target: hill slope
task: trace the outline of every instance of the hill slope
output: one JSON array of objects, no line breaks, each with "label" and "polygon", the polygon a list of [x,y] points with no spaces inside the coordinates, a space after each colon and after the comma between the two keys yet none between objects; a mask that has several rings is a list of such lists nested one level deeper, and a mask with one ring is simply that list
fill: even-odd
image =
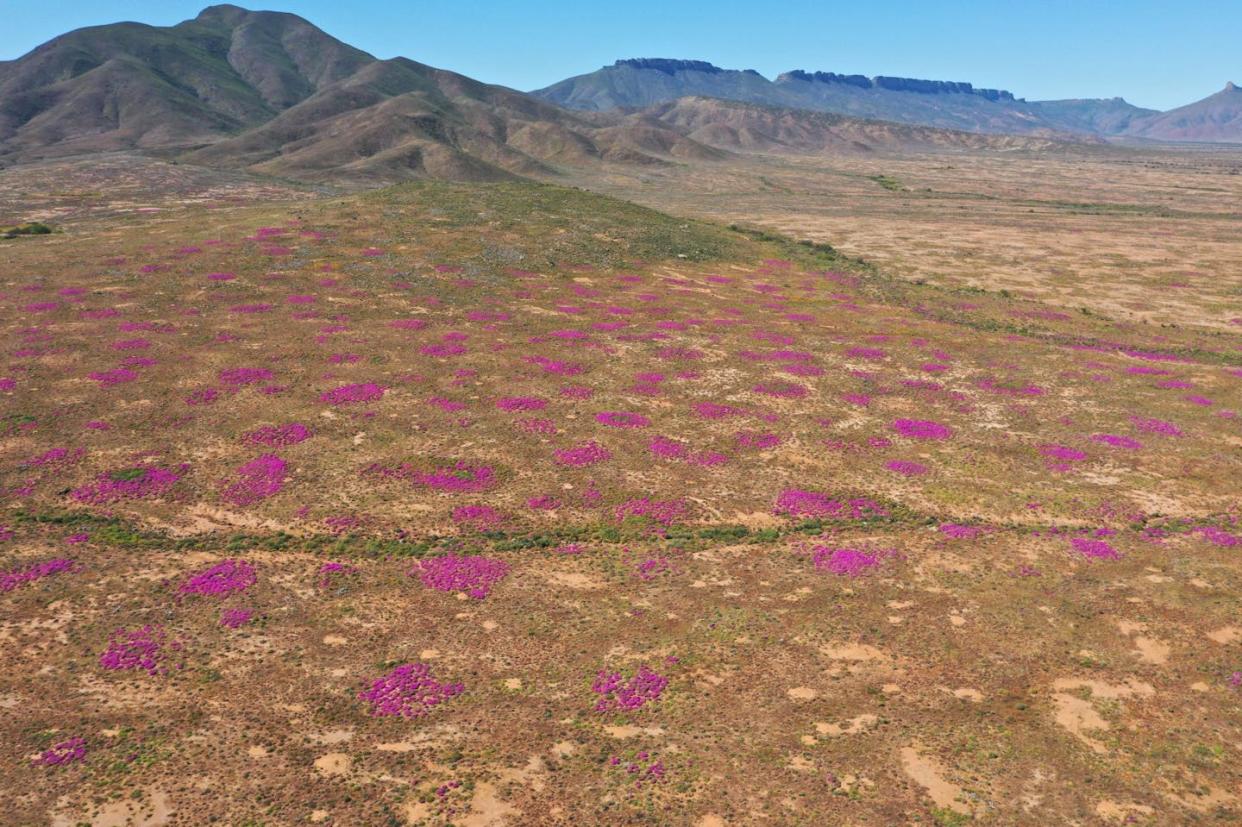
[{"label": "hill slope", "polygon": [[723,69],[701,61],[643,59],[617,61],[614,65],[562,81],[531,93],[570,108],[599,111],[616,108],[639,108],[695,95],[774,106],[850,115],[857,117],[978,132],[1045,135],[1061,132],[1119,134],[1134,120],[1154,113],[1118,99],[1028,102],[1005,90],[977,88],[968,83],[879,76],[845,75],[828,72],[789,71],[770,81],[752,70],[739,71]]},{"label": "hill slope", "polygon": [[592,118],[567,111],[534,97],[401,58],[373,63],[284,111],[262,126],[189,154],[186,160],[210,165],[237,167],[309,180],[348,179],[372,184],[421,177],[488,180],[552,171],[552,165],[577,165],[601,162],[660,163],[667,157],[710,159],[722,154],[661,125],[635,123],[617,118]]},{"label": "hill slope", "polygon": [[656,122],[573,113],[537,98],[401,58],[381,61],[328,35],[298,16],[223,5],[207,8],[194,19],[168,28],[127,22],[78,30],[57,38],[14,61],[0,63],[0,164],[119,150],[178,152],[192,162],[316,180],[374,184],[424,177],[473,180],[552,172],[552,166],[601,163],[659,164],[674,158],[722,158],[721,151],[701,145]]},{"label": "hill slope", "polygon": [[1192,104],[1146,118],[1134,124],[1127,133],[1132,135],[1156,140],[1202,142],[1242,142],[1242,90],[1231,81],[1219,92]]},{"label": "hill slope", "polygon": [[0,65],[0,158],[24,159],[120,149],[188,146],[204,143],[259,124],[375,60],[370,55],[336,40],[295,15],[271,12],[250,12],[232,5],[206,8],[196,19],[168,28],[128,22],[83,29],[58,37],[15,61]]},{"label": "hill slope", "polygon": [[699,96],[777,105],[794,102],[783,98],[770,81],[753,70],[725,70],[702,61],[659,59],[618,60],[614,65],[589,74],[572,77],[530,94],[567,108],[590,111],[603,111],[622,108],[641,108],[689,96]]},{"label": "hill slope", "polygon": [[1045,149],[1056,144],[1055,140],[1029,135],[994,135],[877,120],[869,120],[835,114],[766,106],[708,98],[683,98],[646,109],[641,115],[673,128],[697,142],[728,150],[778,152],[864,151],[933,148],[984,149]]}]

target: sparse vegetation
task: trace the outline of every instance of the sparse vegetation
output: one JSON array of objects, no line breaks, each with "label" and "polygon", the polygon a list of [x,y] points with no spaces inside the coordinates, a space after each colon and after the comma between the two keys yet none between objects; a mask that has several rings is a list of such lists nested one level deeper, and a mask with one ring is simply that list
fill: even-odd
[{"label": "sparse vegetation", "polygon": [[901,192],[906,190],[905,186],[898,180],[890,176],[881,174],[881,175],[872,175],[869,179],[879,184],[884,189],[895,192]]},{"label": "sparse vegetation", "polygon": [[23,224],[10,227],[0,227],[0,238],[5,239],[12,239],[21,236],[31,236],[52,234],[53,228],[41,222],[28,222]]},{"label": "sparse vegetation", "polygon": [[[1110,315],[1042,304],[1016,290],[911,283],[826,245],[756,226],[685,220],[580,190],[519,182],[473,185],[421,182],[364,194],[205,210],[183,206],[148,224],[99,205],[89,245],[10,245],[2,255],[14,271],[48,274],[3,305],[8,351],[38,368],[0,376],[10,453],[1,470],[23,490],[0,531],[0,583],[18,653],[0,688],[23,712],[0,720],[0,738],[28,796],[9,808],[36,819],[65,806],[160,808],[224,820],[307,818],[306,801],[335,818],[367,823],[410,811],[434,823],[500,806],[526,817],[570,805],[588,821],[749,812],[762,800],[770,820],[884,823],[900,810],[946,826],[1018,814],[1008,790],[1054,759],[1061,773],[1090,776],[1104,760],[1125,762],[1126,775],[1058,793],[1046,813],[1092,811],[1098,792],[1137,803],[1169,764],[1142,741],[1154,720],[1185,733],[1181,760],[1205,788],[1225,789],[1227,765],[1212,748],[1231,724],[1234,665],[1195,641],[1229,634],[1230,620],[1193,580],[1236,591],[1234,462],[1218,449],[1239,406],[1233,335],[1186,326],[1151,332]],[[1159,706],[1189,690],[1158,680],[1166,657],[1204,680],[1189,717]],[[198,796],[171,783],[195,773],[262,794]],[[1173,461],[1196,468],[1152,507],[1150,481]],[[424,745],[438,757],[409,789],[367,780],[411,775]],[[1136,605],[1179,605],[1176,629]],[[55,405],[36,382],[79,388]],[[960,653],[997,650],[1013,650],[1001,661],[964,659]],[[970,782],[950,809],[937,797]],[[998,730],[992,707],[1020,717]],[[796,807],[759,794],[778,787]]]}]

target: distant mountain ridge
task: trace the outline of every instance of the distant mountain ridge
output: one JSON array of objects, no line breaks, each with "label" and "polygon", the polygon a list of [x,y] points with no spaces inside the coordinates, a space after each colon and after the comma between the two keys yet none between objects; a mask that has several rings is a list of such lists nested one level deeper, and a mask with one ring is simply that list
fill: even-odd
[{"label": "distant mountain ridge", "polygon": [[879,88],[894,91],[902,91],[923,94],[972,94],[994,101],[1015,99],[1011,92],[1004,90],[975,88],[970,82],[954,82],[883,76],[869,77],[862,75],[843,75],[831,72],[808,72],[801,70],[792,70],[779,76],[774,83],[779,84],[795,80],[825,83],[839,83],[863,89]]},{"label": "distant mountain ridge", "polygon": [[382,60],[333,38],[297,15],[216,5],[173,27],[123,23],[81,29],[59,36],[13,61],[0,62],[0,166],[99,152],[132,151],[306,180],[377,184],[417,177],[483,179],[556,174],[566,167],[612,164],[639,166],[728,158],[731,153],[899,150],[903,147],[1046,149],[1061,140],[1098,141],[1100,135],[1128,135],[1157,140],[1242,140],[1242,93],[1232,85],[1203,101],[1168,113],[1139,109],[1120,99],[1028,102],[1004,90],[975,88],[972,83],[790,71],[771,81],[754,70],[729,70],[701,61],[652,58],[629,59],[530,94],[483,82],[404,58]]},{"label": "distant mountain ridge", "polygon": [[1134,106],[1121,98],[1029,101],[1006,90],[975,87],[972,83],[801,70],[786,71],[771,81],[754,70],[728,70],[704,61],[646,58],[620,61],[591,73],[572,77],[531,93],[565,107],[590,111],[651,107],[689,96],[703,96],[785,108],[796,108],[897,122],[979,132],[1042,135],[1065,133],[1177,141],[1242,142],[1242,93],[1233,85],[1203,101],[1166,113]]}]

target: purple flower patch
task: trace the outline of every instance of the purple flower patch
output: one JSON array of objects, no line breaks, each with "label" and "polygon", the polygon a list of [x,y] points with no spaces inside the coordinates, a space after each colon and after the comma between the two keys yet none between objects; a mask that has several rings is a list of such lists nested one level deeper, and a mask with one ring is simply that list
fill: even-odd
[{"label": "purple flower patch", "polygon": [[220,625],[230,629],[236,629],[249,623],[254,615],[254,610],[243,608],[227,608],[221,611],[220,620]]},{"label": "purple flower patch", "polygon": [[322,394],[319,400],[334,405],[340,405],[375,401],[381,398],[385,392],[383,388],[373,383],[363,383],[342,386]]},{"label": "purple flower patch", "polygon": [[138,374],[127,368],[119,368],[107,371],[93,372],[89,374],[89,378],[98,382],[104,387],[109,387],[134,381],[138,378]]},{"label": "purple flower patch", "polygon": [[555,450],[554,455],[557,463],[571,467],[585,467],[612,459],[612,454],[604,447],[593,441],[589,441],[567,449]]},{"label": "purple flower patch", "polygon": [[1114,447],[1135,450],[1142,448],[1142,444],[1139,441],[1129,437],[1111,434],[1096,434],[1091,437],[1092,441]]},{"label": "purple flower patch", "polygon": [[1088,455],[1084,452],[1067,446],[1059,445],[1045,445],[1040,448],[1041,455],[1064,462],[1079,462],[1087,459]]},{"label": "purple flower patch", "polygon": [[273,447],[283,447],[298,444],[310,438],[313,434],[305,425],[298,423],[291,423],[283,425],[265,426],[254,431],[246,436],[247,442]]},{"label": "purple flower patch", "polygon": [[1172,423],[1154,418],[1132,416],[1130,420],[1132,424],[1137,430],[1153,434],[1167,436],[1179,437],[1183,435],[1182,429]]},{"label": "purple flower patch", "polygon": [[599,671],[592,685],[592,691],[599,696],[594,708],[596,712],[629,711],[638,710],[647,704],[658,701],[669,682],[667,678],[649,669],[645,666],[641,666],[634,675],[627,679],[622,672]]},{"label": "purple flower patch", "polygon": [[56,744],[41,753],[34,763],[44,766],[62,766],[85,760],[87,751],[85,738],[78,736]]},{"label": "purple flower patch", "polygon": [[131,631],[119,628],[110,637],[108,649],[100,655],[100,664],[102,668],[114,671],[142,670],[153,676],[167,672],[165,664],[169,651],[177,651],[183,647],[179,641],[169,641],[163,629],[157,626],[148,625]]},{"label": "purple flower patch", "polygon": [[256,583],[257,577],[254,566],[244,560],[229,558],[189,577],[178,589],[179,593],[218,597],[225,597],[236,592],[244,592]]},{"label": "purple flower patch", "polygon": [[950,438],[953,434],[952,429],[945,425],[929,420],[897,419],[892,424],[892,428],[899,434],[908,438],[924,440],[941,440]]},{"label": "purple flower patch", "polygon": [[283,486],[287,463],[275,455],[265,454],[237,468],[236,479],[225,486],[221,496],[229,502],[239,507],[249,505],[272,496],[280,491]]},{"label": "purple flower patch", "polygon": [[71,495],[77,501],[95,505],[109,504],[128,499],[138,499],[158,497],[168,492],[174,484],[180,480],[183,469],[176,471],[170,469],[157,467],[137,467],[100,474],[93,484],[74,490]]},{"label": "purple flower patch", "polygon": [[648,519],[661,525],[667,526],[686,515],[687,507],[685,501],[679,499],[667,501],[655,501],[648,498],[640,498],[627,501],[616,507],[615,516],[618,521],[623,521],[628,517],[638,517]]},{"label": "purple flower patch", "polygon": [[536,397],[503,397],[498,400],[496,405],[499,409],[510,412],[514,412],[525,411],[529,412],[543,410],[548,404],[546,400]]},{"label": "purple flower patch", "polygon": [[421,561],[410,574],[417,573],[424,586],[442,592],[464,592],[476,599],[484,599],[489,595],[492,588],[509,574],[510,568],[504,561],[477,555],[459,555],[451,554]]},{"label": "purple flower patch", "polygon": [[885,466],[887,469],[900,475],[910,477],[923,475],[928,472],[927,466],[917,462],[905,460],[895,460],[888,462]]},{"label": "purple flower patch", "polygon": [[218,375],[220,382],[227,385],[240,386],[269,381],[273,379],[273,374],[270,370],[258,368],[233,368],[220,371]]},{"label": "purple flower patch", "polygon": [[947,523],[939,526],[938,531],[945,536],[951,539],[960,539],[971,540],[976,539],[985,532],[984,527],[961,524]]},{"label": "purple flower patch", "polygon": [[1077,553],[1085,557],[1099,559],[1118,559],[1121,555],[1107,542],[1103,540],[1080,537],[1070,539],[1071,548]]},{"label": "purple flower patch", "polygon": [[851,548],[832,548],[825,546],[818,546],[813,551],[812,561],[816,569],[841,576],[857,577],[880,565],[880,554],[873,552],[867,552]]},{"label": "purple flower patch", "polygon": [[[72,570],[75,564],[72,560],[64,558],[58,558],[29,566],[25,568],[0,572],[0,593],[7,593],[27,584],[52,575]],[[4,527],[0,527],[1,535]]]},{"label": "purple flower patch", "polygon": [[463,683],[443,683],[434,678],[430,666],[422,663],[407,663],[397,667],[385,675],[372,681],[369,689],[359,693],[359,698],[370,705],[370,714],[375,717],[391,717],[417,718],[428,714],[433,708],[462,693],[464,689]]},{"label": "purple flower patch", "polygon": [[595,420],[609,427],[628,429],[646,427],[650,425],[650,420],[646,417],[635,413],[610,411],[597,414]]},{"label": "purple flower patch", "polygon": [[454,466],[438,468],[429,472],[416,473],[413,478],[416,483],[447,493],[477,493],[488,489],[496,482],[493,470],[488,466],[479,466],[458,462]]}]

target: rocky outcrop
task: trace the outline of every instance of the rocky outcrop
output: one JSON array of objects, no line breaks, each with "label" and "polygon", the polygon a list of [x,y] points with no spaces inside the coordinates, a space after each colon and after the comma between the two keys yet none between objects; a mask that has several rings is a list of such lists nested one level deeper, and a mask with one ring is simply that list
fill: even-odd
[{"label": "rocky outcrop", "polygon": [[844,75],[831,72],[808,72],[801,70],[792,70],[778,76],[776,83],[789,80],[798,80],[810,82],[833,83],[843,84],[865,89],[873,88],[872,80],[868,77],[863,75]]},{"label": "rocky outcrop", "polygon": [[809,72],[802,70],[792,70],[777,77],[777,83],[799,81],[847,85],[863,89],[882,89],[890,91],[923,94],[962,94],[979,96],[991,101],[1016,101],[1012,93],[1004,90],[975,88],[971,83],[882,76],[871,78],[859,74],[845,75],[829,72]]},{"label": "rocky outcrop", "polygon": [[653,58],[635,58],[615,61],[614,66],[654,70],[671,75],[680,71],[693,71],[714,74],[718,74],[726,71],[706,61]]}]

